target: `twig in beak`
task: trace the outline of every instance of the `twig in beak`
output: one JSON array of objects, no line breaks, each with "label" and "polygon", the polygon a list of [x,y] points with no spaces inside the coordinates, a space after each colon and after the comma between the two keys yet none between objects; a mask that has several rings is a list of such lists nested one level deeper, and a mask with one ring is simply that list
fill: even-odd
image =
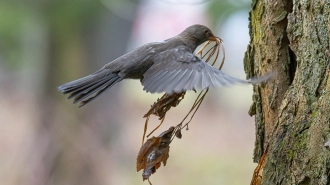
[{"label": "twig in beak", "polygon": [[202,51],[204,50],[206,46],[210,44],[211,40],[210,40],[206,42],[196,54],[198,54],[202,55]]}]

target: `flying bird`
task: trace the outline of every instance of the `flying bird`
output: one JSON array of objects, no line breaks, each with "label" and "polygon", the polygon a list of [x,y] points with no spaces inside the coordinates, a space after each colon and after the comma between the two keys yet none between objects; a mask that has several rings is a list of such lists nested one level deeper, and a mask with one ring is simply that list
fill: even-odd
[{"label": "flying bird", "polygon": [[268,80],[269,77],[250,80],[243,80],[232,77],[224,73],[218,69],[210,65],[193,53],[198,46],[207,41],[216,41],[217,38],[208,27],[201,25],[192,25],[178,35],[161,42],[155,42],[146,44],[120,57],[105,65],[97,71],[87,76],[67,83],[58,87],[58,90],[65,94],[69,94],[68,100],[72,98],[74,104],[80,102],[81,107],[92,101],[114,85],[119,82],[125,79],[139,79],[144,87],[144,90],[151,93],[160,93],[164,92],[169,95],[176,93],[181,93],[190,90],[202,90],[209,87],[219,87],[236,83],[257,83]]}]

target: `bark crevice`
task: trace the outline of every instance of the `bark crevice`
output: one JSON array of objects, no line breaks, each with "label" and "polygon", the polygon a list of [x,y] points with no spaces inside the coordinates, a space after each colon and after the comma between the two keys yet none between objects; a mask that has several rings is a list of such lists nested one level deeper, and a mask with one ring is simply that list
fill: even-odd
[{"label": "bark crevice", "polygon": [[289,84],[290,86],[293,82],[295,76],[297,65],[296,56],[294,52],[292,51],[290,47],[288,47],[289,55],[290,59],[289,68],[289,74],[290,80]]}]

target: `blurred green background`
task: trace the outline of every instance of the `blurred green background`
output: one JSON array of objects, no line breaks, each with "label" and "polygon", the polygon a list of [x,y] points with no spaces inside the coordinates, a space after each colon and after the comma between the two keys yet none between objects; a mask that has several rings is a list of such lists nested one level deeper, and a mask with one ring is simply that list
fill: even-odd
[{"label": "blurred green background", "polygon": [[[89,105],[80,109],[56,90],[57,86],[92,73],[108,62],[141,45],[153,41],[160,41],[176,35],[188,26],[198,23],[208,26],[226,42],[226,61],[223,71],[229,74],[244,79],[245,75],[243,69],[243,55],[248,42],[248,13],[251,3],[246,0],[235,1],[175,0],[146,0],[142,1],[124,0],[6,0],[0,2],[0,164],[0,177],[2,185],[103,185],[149,184],[142,181],[141,172],[135,174],[135,160],[141,144],[144,122],[143,116],[148,110],[150,106],[161,94],[155,95],[144,93],[139,81],[127,80],[116,85],[106,93]],[[156,185],[179,184],[227,184],[234,185],[249,184],[256,164],[252,164],[252,156],[254,140],[254,128],[253,119],[248,116],[247,112],[251,103],[252,86],[239,86],[220,89],[212,89],[191,123],[189,131],[184,131],[182,140],[177,139],[171,144],[170,155],[166,167],[160,167],[150,180]],[[170,110],[163,125],[154,135],[158,134],[179,123],[188,111],[197,95],[190,91],[179,106]],[[150,130],[159,123],[154,116],[149,123]]]}]

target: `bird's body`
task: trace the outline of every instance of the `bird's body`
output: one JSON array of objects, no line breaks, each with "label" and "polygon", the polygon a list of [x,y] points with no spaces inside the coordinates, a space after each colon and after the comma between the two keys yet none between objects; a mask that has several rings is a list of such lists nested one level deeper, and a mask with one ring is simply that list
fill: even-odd
[{"label": "bird's body", "polygon": [[167,94],[178,93],[189,90],[203,89],[212,86],[216,87],[237,82],[244,83],[251,83],[250,81],[240,80],[227,75],[203,61],[193,53],[197,47],[207,40],[215,40],[216,38],[208,27],[200,25],[192,25],[178,35],[162,42],[155,42],[146,44],[116,59],[102,67],[101,69],[92,74],[77,80],[65,84],[57,88],[64,94],[70,93],[69,98],[74,98],[74,103],[81,102],[81,106],[85,105],[93,100],[115,84],[124,79],[139,79],[147,92],[155,93],[158,92],[166,92]]},{"label": "bird's body", "polygon": [[183,43],[179,40],[175,38],[161,42],[155,42],[146,44],[122,56],[107,64],[102,68],[100,70],[108,69],[112,72],[119,72],[119,75],[124,78],[137,79],[142,79],[144,73],[158,60],[154,60],[154,57],[158,54],[164,52],[168,48],[176,48]]}]

